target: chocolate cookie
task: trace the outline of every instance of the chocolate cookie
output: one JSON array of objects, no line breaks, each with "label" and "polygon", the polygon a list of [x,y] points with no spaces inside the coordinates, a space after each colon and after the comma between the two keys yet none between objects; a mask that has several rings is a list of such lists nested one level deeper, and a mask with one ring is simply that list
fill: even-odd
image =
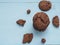
[{"label": "chocolate cookie", "polygon": [[55,27],[59,27],[59,20],[58,16],[55,16],[52,21],[52,22]]},{"label": "chocolate cookie", "polygon": [[16,23],[22,26],[24,26],[24,25],[26,21],[22,19],[20,19],[16,21]]},{"label": "chocolate cookie", "polygon": [[30,34],[26,33],[28,34],[24,34],[23,41],[23,43],[30,43],[31,42],[33,38],[33,34],[32,33]]},{"label": "chocolate cookie", "polygon": [[47,11],[51,9],[52,5],[50,1],[40,1],[39,4],[39,9],[41,9],[43,11]]},{"label": "chocolate cookie", "polygon": [[45,30],[48,26],[50,22],[49,19],[48,15],[46,13],[42,12],[39,12],[35,14],[33,18],[33,26],[36,30],[41,31],[45,31]]}]

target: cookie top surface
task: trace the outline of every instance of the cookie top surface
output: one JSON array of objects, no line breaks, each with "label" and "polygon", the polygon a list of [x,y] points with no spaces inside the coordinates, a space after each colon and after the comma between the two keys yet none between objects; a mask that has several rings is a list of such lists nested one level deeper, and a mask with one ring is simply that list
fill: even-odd
[{"label": "cookie top surface", "polygon": [[38,30],[40,31],[44,31],[47,27],[49,24],[50,23],[49,18],[47,14],[43,12],[39,12],[35,14],[33,18],[33,27]]},{"label": "cookie top surface", "polygon": [[52,5],[50,1],[40,1],[39,4],[39,9],[41,9],[43,11],[47,11],[51,9]]}]

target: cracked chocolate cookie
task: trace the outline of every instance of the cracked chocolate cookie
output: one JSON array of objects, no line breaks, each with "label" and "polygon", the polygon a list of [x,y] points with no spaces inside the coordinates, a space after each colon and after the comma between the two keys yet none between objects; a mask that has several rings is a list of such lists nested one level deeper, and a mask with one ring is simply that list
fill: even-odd
[{"label": "cracked chocolate cookie", "polygon": [[36,30],[41,31],[45,31],[45,30],[48,26],[50,22],[49,19],[48,15],[46,13],[42,12],[38,12],[34,15],[33,20],[33,26]]},{"label": "cracked chocolate cookie", "polygon": [[52,5],[50,1],[40,1],[39,4],[39,9],[41,9],[43,11],[47,11],[51,9]]}]

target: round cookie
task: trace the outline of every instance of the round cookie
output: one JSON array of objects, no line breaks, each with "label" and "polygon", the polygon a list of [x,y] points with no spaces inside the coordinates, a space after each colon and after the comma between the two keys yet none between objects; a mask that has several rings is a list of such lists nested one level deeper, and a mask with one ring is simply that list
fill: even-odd
[{"label": "round cookie", "polygon": [[50,1],[40,1],[39,4],[39,9],[41,9],[43,11],[47,11],[51,9],[52,5]]},{"label": "round cookie", "polygon": [[45,30],[48,26],[50,22],[49,19],[48,15],[46,13],[42,12],[38,12],[34,15],[33,20],[33,26],[36,30],[41,31],[45,31]]}]

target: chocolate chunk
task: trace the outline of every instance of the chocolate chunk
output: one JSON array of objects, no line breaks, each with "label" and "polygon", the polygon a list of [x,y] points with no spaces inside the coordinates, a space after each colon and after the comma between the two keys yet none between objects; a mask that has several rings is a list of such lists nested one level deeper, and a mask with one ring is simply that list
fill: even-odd
[{"label": "chocolate chunk", "polygon": [[34,15],[33,20],[33,27],[38,31],[45,31],[45,30],[48,26],[50,22],[49,19],[48,15],[46,13],[42,12],[38,12]]},{"label": "chocolate chunk", "polygon": [[24,25],[26,21],[22,19],[20,19],[16,21],[16,23],[22,26],[24,26]]},{"label": "chocolate chunk", "polygon": [[23,43],[30,43],[32,40],[33,36],[32,32],[31,34],[27,33],[28,34],[24,34],[23,41]]},{"label": "chocolate chunk", "polygon": [[52,21],[52,22],[55,27],[59,27],[59,17],[57,16],[55,16]]},{"label": "chocolate chunk", "polygon": [[50,1],[40,1],[39,4],[39,9],[41,9],[43,11],[47,11],[51,9],[52,5]]},{"label": "chocolate chunk", "polygon": [[41,42],[44,43],[46,42],[46,39],[42,38]]},{"label": "chocolate chunk", "polygon": [[31,10],[29,8],[27,11],[27,14],[30,14]]}]

